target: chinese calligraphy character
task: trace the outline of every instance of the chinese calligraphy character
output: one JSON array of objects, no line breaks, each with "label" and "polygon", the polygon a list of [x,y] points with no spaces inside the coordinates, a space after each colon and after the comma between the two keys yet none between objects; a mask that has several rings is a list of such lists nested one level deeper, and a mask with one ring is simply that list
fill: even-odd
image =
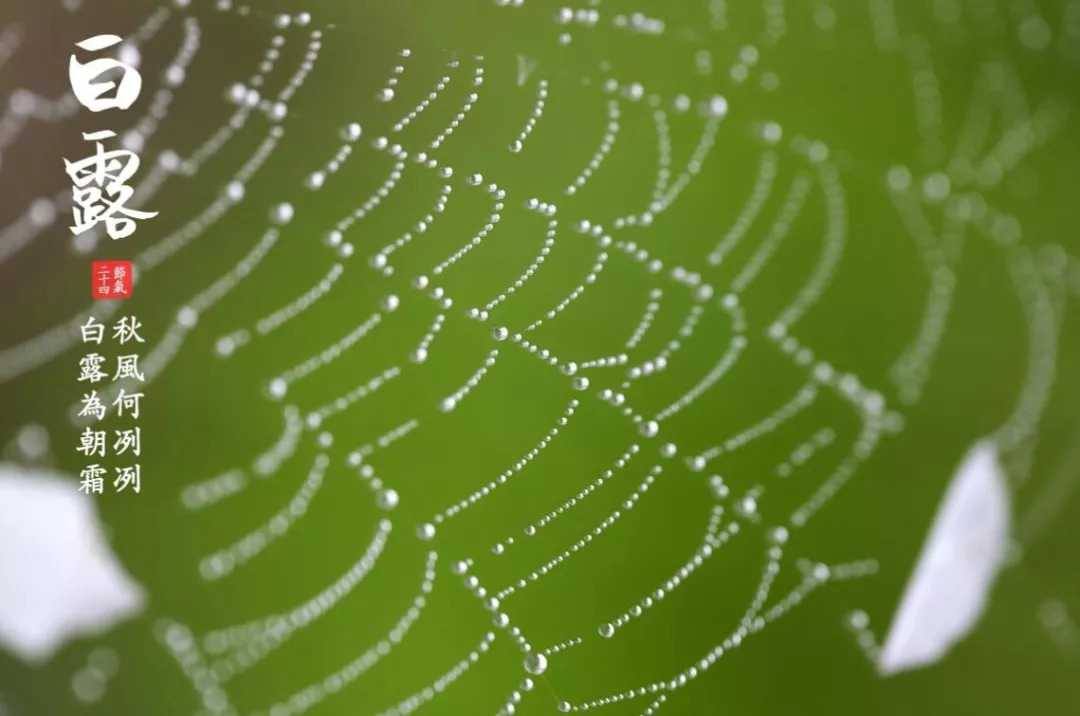
[{"label": "chinese calligraphy character", "polygon": [[143,382],[146,378],[138,369],[138,354],[131,354],[129,355],[122,355],[117,357],[117,371],[113,378],[114,381],[127,378],[133,378]]},{"label": "chinese calligraphy character", "polygon": [[124,262],[101,262],[98,275],[99,283],[98,292],[102,295],[112,295],[116,297],[128,297],[130,282],[127,267]]},{"label": "chinese calligraphy character", "polygon": [[111,278],[111,272],[106,265],[97,268],[97,288],[95,293],[98,295],[107,296],[112,293]]},{"label": "chinese calligraphy character", "polygon": [[78,417],[94,416],[99,420],[103,419],[106,413],[106,407],[101,401],[96,391],[91,391],[91,393],[84,395],[81,400],[83,408],[78,412]]},{"label": "chinese calligraphy character", "polygon": [[132,418],[138,419],[140,410],[140,402],[143,397],[143,393],[135,393],[129,394],[121,389],[117,398],[112,402],[117,408],[117,416],[123,416],[125,409],[129,411]]},{"label": "chinese calligraphy character", "polygon": [[104,430],[99,431],[95,431],[88,427],[84,431],[80,436],[80,445],[77,450],[87,456],[96,455],[100,457],[104,457],[106,453],[106,434]]},{"label": "chinese calligraphy character", "polygon": [[132,466],[121,467],[115,468],[117,476],[113,483],[116,490],[120,492],[129,487],[136,493],[139,493],[141,488],[141,471],[139,463]]},{"label": "chinese calligraphy character", "polygon": [[130,450],[135,456],[141,456],[141,432],[139,427],[119,430],[114,431],[117,437],[113,447],[114,453],[118,455],[126,453]]},{"label": "chinese calligraphy character", "polygon": [[91,266],[92,274],[91,292],[94,300],[110,300],[131,298],[133,286],[132,261],[94,261]]},{"label": "chinese calligraphy character", "polygon": [[123,273],[124,269],[120,268],[116,270],[122,274],[114,278],[114,281],[112,287],[112,291],[114,295],[126,296],[127,292],[127,285]]},{"label": "chinese calligraphy character", "polygon": [[80,473],[79,491],[85,494],[103,494],[105,469],[99,465],[95,464],[83,469]]},{"label": "chinese calligraphy character", "polygon": [[115,132],[107,130],[101,132],[83,133],[84,139],[96,142],[96,154],[75,162],[64,159],[66,170],[73,183],[74,213],[76,225],[71,228],[72,232],[78,235],[104,221],[108,235],[114,239],[126,238],[135,232],[136,225],[135,220],[148,219],[156,216],[158,212],[146,212],[129,209],[124,205],[134,195],[134,190],[124,182],[132,177],[139,167],[139,157],[133,152],[124,149],[106,151],[100,140],[115,137]]},{"label": "chinese calligraphy character", "polygon": [[94,384],[108,376],[102,371],[101,367],[105,361],[105,357],[96,353],[91,353],[80,359],[80,375],[78,379],[79,382],[88,381]]},{"label": "chinese calligraphy character", "polygon": [[133,316],[127,316],[119,319],[114,327],[114,332],[113,337],[118,340],[121,345],[125,344],[130,341],[134,340],[140,343],[146,342],[137,332],[143,325]]},{"label": "chinese calligraphy character", "polygon": [[101,344],[104,336],[104,324],[98,323],[92,315],[85,325],[81,326],[82,337],[83,343],[88,343],[93,342]]},{"label": "chinese calligraphy character", "polygon": [[[118,60],[109,58],[99,58],[83,64],[72,53],[69,63],[69,79],[73,92],[80,103],[92,112],[99,112],[110,109],[127,109],[135,102],[139,95],[142,84],[142,78],[138,71],[130,65]],[[97,52],[115,46],[123,41],[120,37],[113,35],[97,35],[75,44],[78,48],[91,52]],[[117,69],[122,73],[119,83],[103,78],[105,74]],[[115,88],[116,92],[111,98],[105,95]]]}]

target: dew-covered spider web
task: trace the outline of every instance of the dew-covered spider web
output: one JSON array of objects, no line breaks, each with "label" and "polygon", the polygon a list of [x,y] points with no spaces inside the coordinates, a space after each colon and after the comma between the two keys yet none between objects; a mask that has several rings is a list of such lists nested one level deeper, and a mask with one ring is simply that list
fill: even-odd
[{"label": "dew-covered spider web", "polygon": [[[95,497],[113,551],[146,593],[145,610],[106,633],[74,639],[44,666],[0,656],[0,714],[218,715],[437,714],[1016,713],[1038,695],[1044,713],[1069,713],[1078,649],[1077,503],[1069,501],[1080,467],[1077,193],[1080,8],[1078,0],[774,0],[637,3],[626,0],[451,2],[47,1],[0,11],[0,208],[0,444],[4,463],[77,476],[79,326],[135,314],[144,326],[143,492]],[[883,680],[882,645],[949,479],[974,444],[1004,473],[1012,534],[1007,566],[975,628],[935,666]],[[81,133],[106,126],[143,159],[131,205],[160,212],[126,240],[69,231],[71,190],[60,158],[82,152]],[[67,59],[75,42],[96,33],[118,33],[146,83],[134,107],[104,119],[82,111],[67,87]],[[90,259],[133,260],[136,296],[126,301],[89,301],[85,287]],[[102,390],[108,404],[128,383]]]}]

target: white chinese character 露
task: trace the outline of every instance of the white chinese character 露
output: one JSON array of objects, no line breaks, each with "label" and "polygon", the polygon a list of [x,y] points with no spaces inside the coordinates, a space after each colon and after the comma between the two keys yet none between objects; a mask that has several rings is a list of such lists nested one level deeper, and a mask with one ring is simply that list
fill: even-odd
[{"label": "white chinese character \u9732", "polygon": [[100,140],[115,137],[115,133],[109,130],[99,132],[83,133],[84,140],[97,142],[95,154],[75,162],[64,159],[66,170],[74,184],[73,191],[75,226],[70,227],[75,235],[81,234],[103,221],[109,236],[114,239],[126,238],[135,232],[136,220],[153,218],[157,213],[130,209],[125,206],[135,192],[126,183],[139,168],[139,157],[128,149],[106,151]]},{"label": "white chinese character \u9732", "polygon": [[95,383],[107,377],[107,374],[100,369],[105,361],[105,357],[96,353],[91,353],[80,359],[80,374],[78,380],[80,382],[88,381],[91,383]]}]

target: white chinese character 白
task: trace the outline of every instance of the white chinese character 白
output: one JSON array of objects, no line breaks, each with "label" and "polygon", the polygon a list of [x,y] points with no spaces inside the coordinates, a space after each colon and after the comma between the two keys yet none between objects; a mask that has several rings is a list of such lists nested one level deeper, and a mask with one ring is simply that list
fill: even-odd
[{"label": "white chinese character \u767d", "polygon": [[[75,97],[81,104],[92,112],[99,112],[110,109],[127,109],[135,102],[139,95],[142,85],[141,74],[129,64],[113,58],[98,58],[84,64],[78,61],[73,53],[69,62],[69,80]],[[115,35],[102,34],[76,43],[76,47],[89,52],[98,52],[120,44],[123,39]],[[119,83],[111,78],[117,70],[120,74]],[[114,88],[116,93],[109,94]]]},{"label": "white chinese character \u767d", "polygon": [[81,326],[82,337],[83,343],[88,343],[93,342],[101,345],[104,335],[104,324],[98,322],[92,315],[88,320],[86,324]]}]

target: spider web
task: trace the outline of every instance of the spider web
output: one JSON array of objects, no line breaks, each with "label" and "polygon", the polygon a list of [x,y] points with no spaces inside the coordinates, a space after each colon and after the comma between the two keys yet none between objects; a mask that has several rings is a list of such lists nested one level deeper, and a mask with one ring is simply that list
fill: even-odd
[{"label": "spider web", "polygon": [[[17,329],[24,337],[0,349],[0,381],[28,391],[77,350],[80,324],[136,313],[149,329],[143,364],[153,408],[145,430],[161,451],[148,461],[145,502],[105,506],[133,572],[149,580],[156,663],[174,662],[190,688],[179,697],[148,701],[154,713],[285,715],[336,712],[544,713],[602,709],[617,713],[703,713],[716,672],[828,593],[851,592],[882,567],[856,501],[846,500],[919,413],[959,307],[961,262],[971,251],[1000,268],[1027,342],[1023,369],[977,429],[992,432],[1018,492],[1031,476],[1040,421],[1053,392],[1066,296],[1078,293],[1076,249],[1027,239],[1006,187],[1066,126],[1069,103],[1052,90],[1029,92],[1019,56],[1076,57],[1080,43],[1076,2],[1042,16],[1034,3],[935,2],[928,18],[879,0],[858,7],[765,0],[740,9],[719,0],[653,14],[608,1],[567,8],[536,2],[494,2],[466,21],[425,5],[423,32],[390,9],[364,20],[322,19],[323,8],[283,13],[227,1],[154,5],[127,32],[147,84],[122,143],[144,157],[133,204],[162,212],[130,243],[139,300],[91,304]],[[837,52],[855,34],[906,83],[905,118],[884,112],[910,140],[898,153],[879,142],[892,126],[844,135],[860,118],[834,116],[838,129],[792,110],[832,77]],[[0,230],[0,264],[14,265],[63,229],[70,192],[49,189]],[[77,136],[76,102],[16,90],[0,123],[0,151],[15,151],[41,122]],[[74,239],[75,268],[116,248],[92,232]],[[956,71],[947,39],[964,36],[986,52]],[[892,291],[901,310],[862,317],[859,302]],[[0,63],[14,56],[27,31],[15,23],[0,32]],[[848,620],[871,659],[878,649],[864,611]],[[812,74],[800,65],[809,50],[827,57]],[[157,520],[169,522],[170,536],[141,536]],[[829,518],[854,525],[830,539]],[[942,477],[953,460],[935,454],[933,467]],[[86,18],[96,8],[71,5],[70,18]]]}]

